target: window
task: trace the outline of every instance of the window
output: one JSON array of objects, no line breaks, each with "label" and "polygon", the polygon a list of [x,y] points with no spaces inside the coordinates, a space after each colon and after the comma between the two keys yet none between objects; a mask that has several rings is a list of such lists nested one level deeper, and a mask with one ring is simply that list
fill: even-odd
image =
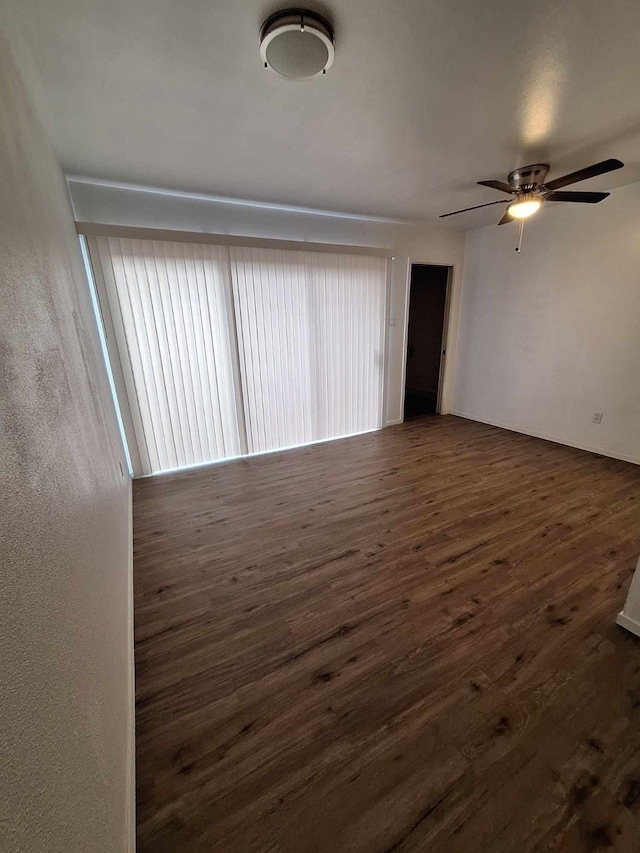
[{"label": "window", "polygon": [[149,474],[376,429],[382,425],[386,288],[386,262],[382,257],[109,237],[88,237],[88,246],[97,287],[102,299],[110,355],[128,416],[124,418],[135,474]]}]

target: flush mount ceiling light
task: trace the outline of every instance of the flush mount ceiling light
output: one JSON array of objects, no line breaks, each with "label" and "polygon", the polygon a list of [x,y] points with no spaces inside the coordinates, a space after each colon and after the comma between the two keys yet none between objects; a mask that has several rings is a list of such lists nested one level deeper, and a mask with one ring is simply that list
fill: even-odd
[{"label": "flush mount ceiling light", "polygon": [[294,80],[308,79],[325,73],[331,66],[335,56],[333,30],[329,22],[319,14],[307,10],[294,8],[286,9],[272,15],[263,23],[260,33],[260,55],[265,68],[271,69],[284,78]]}]

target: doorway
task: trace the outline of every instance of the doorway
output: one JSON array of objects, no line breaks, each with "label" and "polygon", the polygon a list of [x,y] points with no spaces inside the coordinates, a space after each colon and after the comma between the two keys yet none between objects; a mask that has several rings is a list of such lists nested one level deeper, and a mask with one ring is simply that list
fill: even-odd
[{"label": "doorway", "polygon": [[412,264],[411,271],[405,389],[404,420],[438,413],[440,409],[440,398],[443,368],[445,319],[447,308],[447,298],[451,267],[426,264]]}]

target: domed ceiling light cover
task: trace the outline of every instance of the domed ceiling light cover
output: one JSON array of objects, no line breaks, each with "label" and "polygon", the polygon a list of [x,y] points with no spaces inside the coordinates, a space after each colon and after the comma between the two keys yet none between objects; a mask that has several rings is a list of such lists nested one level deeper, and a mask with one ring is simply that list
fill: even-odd
[{"label": "domed ceiling light cover", "polygon": [[329,22],[317,13],[301,9],[286,9],[269,17],[262,26],[260,34],[260,55],[265,68],[270,68],[284,78],[294,80],[308,79],[325,73],[332,65],[334,58],[333,30]]}]

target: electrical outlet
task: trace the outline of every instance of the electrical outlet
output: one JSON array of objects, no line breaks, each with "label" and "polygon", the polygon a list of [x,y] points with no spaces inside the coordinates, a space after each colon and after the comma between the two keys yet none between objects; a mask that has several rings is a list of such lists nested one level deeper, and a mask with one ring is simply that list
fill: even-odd
[{"label": "electrical outlet", "polygon": [[602,412],[595,412],[593,415],[592,422],[595,424],[599,424],[602,422],[603,414]]}]

